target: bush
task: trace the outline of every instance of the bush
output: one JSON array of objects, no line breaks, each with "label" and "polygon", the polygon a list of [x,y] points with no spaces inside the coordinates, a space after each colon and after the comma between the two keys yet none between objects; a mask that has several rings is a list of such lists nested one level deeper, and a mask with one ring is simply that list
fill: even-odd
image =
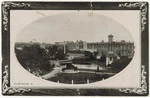
[{"label": "bush", "polygon": [[114,61],[113,63],[109,65],[109,66],[113,67],[111,68],[119,71],[122,70],[130,63],[132,59],[125,56],[122,57],[118,60]]},{"label": "bush", "polygon": [[90,58],[88,59],[91,60],[95,60],[96,58],[96,57],[92,55],[94,54],[89,51],[84,51],[84,55]]},{"label": "bush", "polygon": [[102,57],[101,55],[100,61],[102,62],[106,62],[106,56],[104,54]]}]

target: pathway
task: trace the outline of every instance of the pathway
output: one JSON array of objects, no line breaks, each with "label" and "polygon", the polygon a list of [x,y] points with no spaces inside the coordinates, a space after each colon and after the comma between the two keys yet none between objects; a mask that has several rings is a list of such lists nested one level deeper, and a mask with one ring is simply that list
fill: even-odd
[{"label": "pathway", "polygon": [[55,67],[53,71],[45,75],[41,76],[43,79],[48,79],[55,76],[55,75],[61,71],[63,67]]},{"label": "pathway", "polygon": [[84,71],[80,70],[79,72],[91,73],[102,74],[108,74],[113,75],[117,73],[104,72],[100,72],[90,71]]}]

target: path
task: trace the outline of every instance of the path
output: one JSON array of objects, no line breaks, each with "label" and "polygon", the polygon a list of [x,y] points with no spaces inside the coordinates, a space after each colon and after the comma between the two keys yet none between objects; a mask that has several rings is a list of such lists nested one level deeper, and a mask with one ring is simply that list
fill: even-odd
[{"label": "path", "polygon": [[45,75],[41,76],[43,79],[48,79],[55,76],[55,75],[61,71],[63,67],[55,67],[53,71]]},{"label": "path", "polygon": [[80,70],[79,72],[91,73],[102,74],[108,74],[113,75],[117,73],[104,72],[100,72],[90,71],[84,71]]}]

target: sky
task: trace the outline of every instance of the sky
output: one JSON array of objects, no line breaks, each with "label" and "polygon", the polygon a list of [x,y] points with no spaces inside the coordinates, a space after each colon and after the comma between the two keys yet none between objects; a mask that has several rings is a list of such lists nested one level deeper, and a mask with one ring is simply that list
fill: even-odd
[{"label": "sky", "polygon": [[30,24],[23,29],[22,30],[17,36],[17,41],[22,42],[28,42],[32,41],[39,42],[53,43],[55,42],[70,41],[74,41],[81,40],[89,42],[101,42],[103,39],[106,43],[108,40],[108,35],[111,34],[114,36],[114,41],[120,41],[122,40],[129,41],[133,42],[133,39],[130,33],[123,25],[116,21],[110,18],[99,14],[93,13],[93,16],[89,15],[89,12],[83,12],[77,11],[79,12],[65,12],[60,14],[48,16],[35,21]]}]

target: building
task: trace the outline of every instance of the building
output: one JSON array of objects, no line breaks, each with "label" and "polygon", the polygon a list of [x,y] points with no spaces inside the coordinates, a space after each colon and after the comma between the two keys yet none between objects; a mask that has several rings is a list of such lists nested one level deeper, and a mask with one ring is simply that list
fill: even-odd
[{"label": "building", "polygon": [[85,41],[79,40],[75,41],[77,42],[69,41],[64,42],[66,43],[62,42],[56,42],[55,45],[60,46],[66,46],[66,48],[70,51],[78,50],[89,51],[93,53],[97,52],[97,57],[99,58],[103,55],[105,55],[106,56],[109,51],[110,53],[110,51],[114,53],[119,56],[129,56],[127,57],[132,58],[134,54],[134,43],[132,42],[127,42],[124,40],[123,40],[119,42],[114,41],[113,39],[113,35],[109,34],[111,35],[108,35],[108,42],[104,42],[104,40],[103,40],[100,42],[94,42],[90,43]]},{"label": "building", "polygon": [[66,41],[66,43],[65,43],[68,50],[73,50],[75,48],[74,43],[73,41]]},{"label": "building", "polygon": [[120,41],[122,42],[117,42],[113,41],[113,35],[109,34],[111,35],[108,35],[108,42],[104,42],[103,40],[100,42],[91,43],[87,43],[87,50],[93,52],[98,52],[98,56],[106,55],[107,53],[111,51],[118,55],[119,56],[129,56],[127,57],[132,58],[134,54],[134,43],[132,42],[125,42],[125,40]]},{"label": "building", "polygon": [[112,64],[117,57],[117,55],[111,51],[112,52],[108,52],[106,55],[106,66],[109,66],[107,65]]},{"label": "building", "polygon": [[84,45],[83,46],[83,41],[81,40],[79,41],[78,39],[74,44],[74,50],[82,50]]}]

